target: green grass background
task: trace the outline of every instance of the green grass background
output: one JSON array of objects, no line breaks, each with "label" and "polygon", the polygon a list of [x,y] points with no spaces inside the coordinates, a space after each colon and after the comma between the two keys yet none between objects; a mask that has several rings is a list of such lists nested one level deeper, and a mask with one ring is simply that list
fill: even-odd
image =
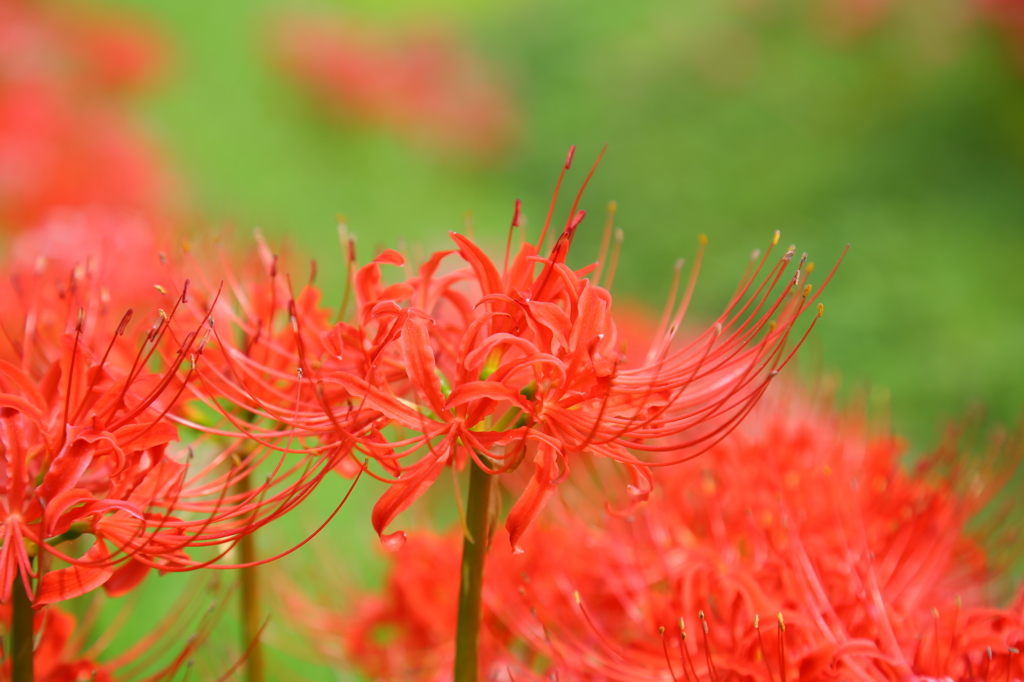
[{"label": "green grass background", "polygon": [[[472,212],[478,238],[495,246],[503,240],[514,199],[521,198],[529,216],[541,219],[568,145],[578,144],[577,167],[568,184],[571,195],[604,142],[611,146],[582,204],[591,215],[579,239],[581,255],[595,253],[605,202],[616,199],[626,237],[614,293],[660,307],[676,257],[692,255],[701,231],[711,240],[692,315],[708,318],[724,303],[752,248],[766,245],[774,230],[825,267],[850,243],[850,254],[824,298],[827,310],[807,349],[811,362],[840,375],[847,391],[866,386],[890,396],[894,426],[921,448],[934,444],[938,427],[976,403],[986,406],[993,421],[1012,422],[1024,396],[1024,73],[994,31],[949,19],[967,0],[899,0],[889,21],[859,36],[840,36],[821,22],[821,2],[786,0],[602,3],[580,0],[505,2],[378,0],[308,3],[273,0],[116,0],[155,19],[169,33],[174,51],[173,69],[163,84],[138,103],[141,116],[163,143],[202,218],[190,229],[262,228],[275,239],[291,239],[300,252],[317,254],[322,281],[329,289],[340,281],[334,217],[342,212],[365,245],[394,244],[398,238],[433,249]],[[272,66],[267,38],[275,17],[308,8],[385,26],[430,23],[451,27],[505,79],[523,119],[520,136],[500,157],[485,163],[438,152],[371,125],[335,123],[316,112]],[[282,568],[300,575],[314,556],[332,556],[371,583],[380,565],[366,512],[377,491],[367,485],[308,553]],[[260,542],[278,546],[315,524],[337,490],[327,490],[303,513]],[[282,656],[273,658],[275,679],[337,679],[332,672]],[[141,610],[156,613],[173,591],[173,578],[150,584]]]}]

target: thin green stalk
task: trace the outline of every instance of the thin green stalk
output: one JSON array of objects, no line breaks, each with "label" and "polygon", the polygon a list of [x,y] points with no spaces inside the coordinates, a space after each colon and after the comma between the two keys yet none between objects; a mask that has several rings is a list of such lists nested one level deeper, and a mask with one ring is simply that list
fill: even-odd
[{"label": "thin green stalk", "polygon": [[479,640],[482,608],[481,599],[484,566],[487,547],[493,478],[471,460],[468,497],[466,505],[466,523],[469,534],[464,537],[461,572],[456,640],[455,682],[477,682],[479,674]]},{"label": "thin green stalk", "polygon": [[19,571],[13,582],[12,595],[11,652],[12,664],[12,671],[11,682],[34,682],[34,660],[33,656],[34,636],[34,612],[31,600],[26,593],[25,587]]},{"label": "thin green stalk", "polygon": [[[245,666],[245,674],[247,682],[266,682],[264,654],[260,640],[261,626],[259,607],[258,578],[258,567],[252,566],[239,569],[240,609],[242,644],[243,650],[247,652]],[[255,542],[252,534],[246,534],[239,540],[240,563],[250,563],[256,561],[256,553]],[[250,491],[249,475],[245,475],[237,484],[238,491],[244,495]]]}]

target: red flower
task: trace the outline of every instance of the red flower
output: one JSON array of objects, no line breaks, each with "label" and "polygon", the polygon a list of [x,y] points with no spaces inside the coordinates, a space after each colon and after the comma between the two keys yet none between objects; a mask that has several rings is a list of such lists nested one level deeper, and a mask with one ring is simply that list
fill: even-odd
[{"label": "red flower", "polygon": [[[661,472],[653,499],[628,520],[594,514],[594,479],[582,475],[523,542],[528,552],[513,558],[498,550],[488,558],[484,590],[485,607],[481,659],[490,679],[647,680],[942,679],[1019,679],[1024,673],[1018,650],[1024,642],[1024,596],[1008,608],[993,608],[990,590],[996,575],[981,546],[965,532],[965,523],[996,491],[992,459],[982,460],[979,471],[969,471],[969,456],[953,440],[908,472],[899,467],[900,441],[887,436],[869,436],[858,419],[831,415],[790,396],[763,403],[743,426],[699,462]],[[319,629],[345,638],[344,660],[379,679],[441,679],[450,672],[455,637],[449,625],[457,600],[458,575],[435,562],[455,553],[459,536],[415,538],[410,556],[397,558],[383,596],[359,598],[352,615],[294,608],[297,619],[315,618]],[[381,632],[398,632],[402,645],[374,637]],[[1020,443],[1002,445],[1012,457],[1020,456]]]},{"label": "red flower", "polygon": [[315,18],[293,18],[285,23],[275,39],[275,51],[287,73],[333,113],[364,119],[447,148],[492,156],[509,142],[515,116],[507,95],[484,70],[476,57],[443,34],[422,32],[406,35],[385,35],[368,29]]},{"label": "red flower", "polygon": [[[540,255],[551,220],[550,213],[536,244],[524,241],[513,255],[511,241],[520,224],[518,202],[507,249],[500,267],[467,237],[452,232],[455,249],[434,253],[412,273],[409,268],[386,284],[381,267],[404,268],[405,257],[389,249],[353,272],[354,249],[349,248],[350,282],[356,304],[353,321],[333,323],[308,289],[295,301],[288,286],[271,286],[278,310],[257,314],[244,293],[238,298],[244,313],[224,312],[241,327],[244,349],[219,332],[224,361],[211,381],[217,392],[253,406],[248,411],[290,426],[296,435],[320,439],[319,449],[354,471],[363,471],[362,457],[377,461],[385,473],[366,473],[391,484],[374,508],[372,523],[386,545],[399,547],[405,534],[384,532],[394,518],[426,491],[447,465],[460,469],[471,460],[492,475],[513,471],[525,460],[533,463],[533,476],[506,519],[513,548],[578,457],[595,454],[621,463],[629,476],[626,514],[649,495],[652,484],[650,467],[670,465],[699,455],[737,426],[811,329],[790,340],[797,318],[814,305],[817,293],[804,281],[812,269],[803,257],[789,273],[793,247],[773,265],[757,253],[732,300],[715,324],[685,345],[674,342],[691,297],[700,256],[677,307],[678,272],[663,319],[636,363],[625,364],[608,289],[600,285],[602,266],[597,264],[575,271],[565,261],[583,217],[578,196],[567,223],[546,256]],[[279,368],[281,362],[294,362],[302,371],[294,379]],[[271,364],[254,360],[254,349],[263,343]],[[291,342],[282,341],[290,329],[273,322],[285,313],[290,321]],[[465,264],[447,272],[441,267],[458,256]],[[615,257],[605,280],[611,284]]]},{"label": "red flower", "polygon": [[[42,258],[33,270],[14,270],[2,316],[4,335],[0,355],[0,440],[6,465],[0,472],[0,601],[8,601],[18,574],[38,606],[68,599],[103,586],[112,595],[124,594],[141,582],[151,568],[178,571],[204,567],[222,557],[238,539],[289,510],[309,493],[310,475],[280,468],[246,491],[235,488],[267,459],[267,452],[245,446],[238,433],[191,423],[180,415],[224,396],[202,392],[195,372],[211,336],[209,300],[200,310],[186,280],[164,309],[151,308],[148,321],[141,312],[114,318],[110,306],[134,298],[122,291],[109,292],[97,267],[113,254],[102,252],[82,264],[53,271]],[[186,422],[201,431],[186,447],[173,447],[178,438],[177,422]],[[201,548],[219,547],[212,557]],[[157,284],[153,297],[167,291]],[[203,559],[189,554],[198,549]]]},{"label": "red flower", "polygon": [[[0,228],[9,231],[35,226],[55,208],[98,206],[131,211],[154,212],[168,203],[169,181],[151,145],[127,117],[110,105],[108,83],[136,81],[144,70],[142,49],[113,44],[111,36],[105,37],[69,17],[53,13],[34,2],[5,2],[0,8]],[[144,34],[136,32],[135,40],[145,42]]]}]

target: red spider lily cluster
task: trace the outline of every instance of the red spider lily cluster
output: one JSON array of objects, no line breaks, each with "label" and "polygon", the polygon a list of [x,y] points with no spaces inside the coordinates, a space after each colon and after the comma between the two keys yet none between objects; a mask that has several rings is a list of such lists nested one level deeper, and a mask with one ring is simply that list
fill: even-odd
[{"label": "red spider lily cluster", "polygon": [[[993,607],[993,566],[976,535],[996,539],[994,526],[969,534],[964,525],[999,489],[996,453],[1018,456],[1022,444],[997,437],[986,456],[972,469],[954,438],[908,472],[899,465],[902,443],[889,435],[868,435],[861,420],[811,407],[795,395],[764,402],[741,427],[698,462],[659,472],[657,494],[629,520],[600,515],[592,500],[607,481],[581,475],[524,540],[527,551],[520,557],[493,550],[485,573],[482,669],[490,680],[661,680],[799,680],[1020,679],[1024,672],[1024,600],[1019,595],[1006,607]],[[456,537],[419,534],[409,541],[406,556],[395,560],[382,596],[359,596],[349,613],[306,602],[289,591],[291,609],[322,653],[377,679],[443,680],[450,677],[457,587]]]},{"label": "red spider lily cluster", "polygon": [[153,212],[166,203],[168,188],[166,173],[149,142],[111,101],[111,93],[135,87],[151,78],[161,59],[163,49],[151,30],[128,18],[100,23],[88,13],[52,10],[40,3],[17,0],[0,3],[0,230],[9,231],[31,228],[48,216],[55,207],[101,206],[122,210]]},{"label": "red spider lily cluster", "polygon": [[358,25],[296,17],[281,24],[274,41],[275,56],[287,74],[332,113],[382,126],[425,141],[436,147],[491,157],[503,149],[511,139],[516,118],[509,96],[493,76],[489,75],[477,57],[443,33],[420,31],[406,35],[385,35]]}]

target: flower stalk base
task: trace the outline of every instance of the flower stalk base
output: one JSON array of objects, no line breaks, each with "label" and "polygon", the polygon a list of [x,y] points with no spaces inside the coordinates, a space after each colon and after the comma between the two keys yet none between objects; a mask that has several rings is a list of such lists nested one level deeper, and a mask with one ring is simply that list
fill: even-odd
[{"label": "flower stalk base", "polygon": [[466,509],[466,534],[464,538],[461,567],[454,678],[455,682],[477,682],[479,674],[479,640],[482,610],[481,601],[484,565],[487,551],[493,478],[471,459],[469,487]]},{"label": "flower stalk base", "polygon": [[[260,639],[261,635],[261,626],[259,608],[258,566],[249,566],[239,569],[240,612],[242,631],[242,648],[246,651],[245,674],[246,682],[262,682],[266,680],[262,647]],[[241,564],[256,562],[255,540],[250,533],[241,538],[238,544]],[[249,476],[244,476],[237,485],[239,492],[247,494],[250,490]]]},{"label": "flower stalk base", "polygon": [[12,594],[11,655],[12,661],[11,682],[34,682],[34,617],[35,613],[32,607],[32,602],[27,593],[20,572],[14,579]]}]

